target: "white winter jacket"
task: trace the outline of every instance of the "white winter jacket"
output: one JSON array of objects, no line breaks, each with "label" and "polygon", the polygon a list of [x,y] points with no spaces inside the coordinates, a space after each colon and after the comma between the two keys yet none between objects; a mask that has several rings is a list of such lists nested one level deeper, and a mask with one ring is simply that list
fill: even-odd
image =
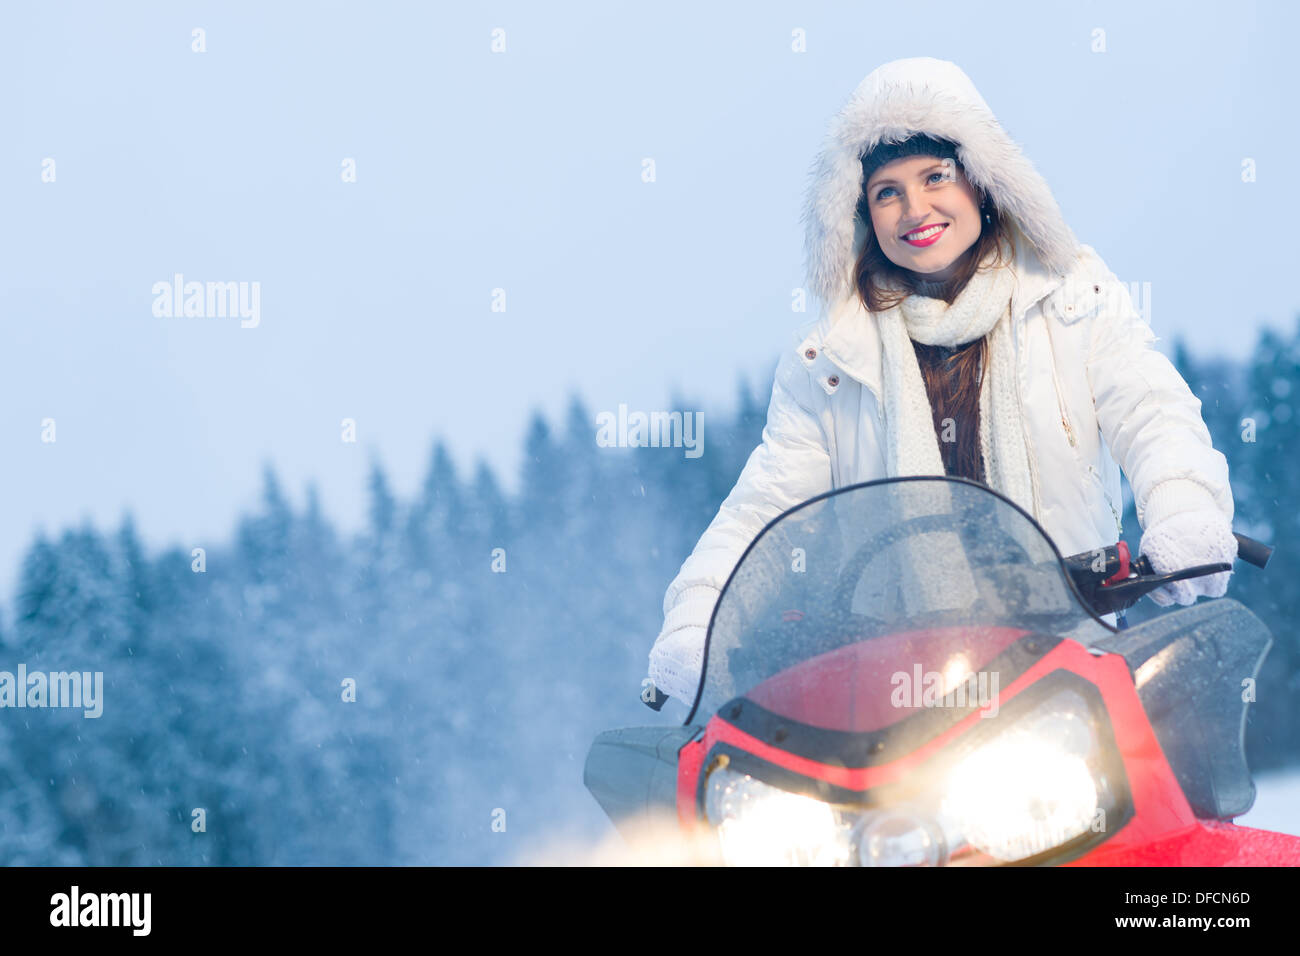
[{"label": "white winter jacket", "polygon": [[855,216],[861,188],[861,156],[880,142],[921,132],[955,141],[962,168],[1012,222],[1015,244],[1012,314],[1021,400],[1041,493],[1039,521],[1066,556],[1114,543],[1121,536],[1120,466],[1128,476],[1143,529],[1171,513],[1217,507],[1231,519],[1233,506],[1225,457],[1213,447],[1196,398],[1168,359],[1153,347],[1154,335],[1135,308],[1128,291],[1090,246],[1077,244],[1042,178],[1004,132],[966,75],[953,64],[927,57],[887,63],[866,78],[834,121],[813,175],[806,208],[808,285],[822,305],[820,319],[800,330],[781,352],[761,444],[751,455],[735,486],[670,585],[664,599],[665,622],[650,656],[650,675],[667,693],[681,697],[698,671],[704,631],[724,583],[748,544],[774,516],[818,494],[854,483],[887,477],[883,443],[881,341],[874,315],[865,309],[851,274],[870,225]]}]

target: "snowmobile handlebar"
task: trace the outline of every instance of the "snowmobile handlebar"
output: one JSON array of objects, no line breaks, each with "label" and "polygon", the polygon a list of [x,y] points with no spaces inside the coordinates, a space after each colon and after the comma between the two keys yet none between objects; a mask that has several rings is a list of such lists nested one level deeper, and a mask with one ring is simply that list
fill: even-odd
[{"label": "snowmobile handlebar", "polygon": [[[1132,606],[1144,595],[1168,583],[1232,570],[1230,563],[1205,564],[1163,574],[1155,572],[1146,555],[1132,559],[1126,542],[1120,541],[1109,547],[1066,557],[1064,563],[1081,595],[1099,615],[1124,610]],[[1240,533],[1234,533],[1238,546],[1237,558],[1262,569],[1266,566],[1273,551],[1272,547]]]},{"label": "snowmobile handlebar", "polygon": [[1238,543],[1238,558],[1258,568],[1265,568],[1273,552],[1273,548],[1245,535],[1233,533]]},{"label": "snowmobile handlebar", "polygon": [[656,712],[661,711],[669,696],[657,688],[652,682],[647,685],[643,684],[641,699],[644,704]]}]

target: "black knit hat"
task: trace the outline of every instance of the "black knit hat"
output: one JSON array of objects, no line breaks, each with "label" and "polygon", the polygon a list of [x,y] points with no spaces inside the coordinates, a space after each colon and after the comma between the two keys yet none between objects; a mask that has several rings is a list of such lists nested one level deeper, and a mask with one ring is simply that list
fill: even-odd
[{"label": "black knit hat", "polygon": [[913,156],[933,156],[940,159],[951,159],[957,163],[957,145],[945,139],[935,138],[925,134],[915,134],[901,142],[895,143],[882,142],[862,157],[863,178],[862,183],[863,189],[874,172],[886,164],[896,159]]}]

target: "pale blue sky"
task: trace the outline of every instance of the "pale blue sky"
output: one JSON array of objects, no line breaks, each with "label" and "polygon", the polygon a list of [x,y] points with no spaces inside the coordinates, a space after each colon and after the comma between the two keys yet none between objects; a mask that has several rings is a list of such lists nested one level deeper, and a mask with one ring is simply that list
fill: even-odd
[{"label": "pale blue sky", "polygon": [[[380,455],[402,495],[419,483],[434,435],[443,435],[464,467],[483,455],[513,484],[529,409],[558,414],[576,389],[594,410],[667,408],[674,393],[719,409],[733,402],[738,374],[765,375],[801,317],[790,312],[791,289],[802,284],[801,196],[828,120],[863,76],[885,60],[924,54],[957,61],[1045,176],[1079,238],[1097,249],[1123,281],[1152,283],[1152,323],[1161,337],[1183,332],[1201,351],[1243,355],[1261,323],[1289,327],[1300,303],[1292,284],[1298,252],[1294,65],[1300,16],[1294,3],[789,3],[5,3],[0,16],[0,314],[0,442],[6,454],[0,532],[0,595],[7,603],[20,555],[38,525],[53,531],[86,517],[111,527],[129,507],[150,544],[212,544],[257,497],[262,460],[274,462],[295,502],[314,477],[328,512],[349,528],[361,521],[368,455]],[[155,318],[150,287],[180,271],[189,279],[261,282],[261,325],[241,330],[237,319]],[[358,444],[340,442],[341,418],[358,420]],[[1242,158],[1257,160],[1258,183],[1241,183]],[[40,442],[41,419],[57,420],[57,443]],[[340,182],[343,158],[356,158],[358,182]],[[207,53],[191,52],[191,28],[205,28]],[[1090,52],[1092,28],[1106,30],[1106,53]],[[491,312],[492,289],[506,289],[507,312]],[[56,183],[40,182],[44,158],[56,160]],[[657,182],[641,182],[644,157],[656,160]],[[806,30],[807,53],[790,51],[794,29]],[[506,53],[489,51],[496,27],[505,29]]]}]

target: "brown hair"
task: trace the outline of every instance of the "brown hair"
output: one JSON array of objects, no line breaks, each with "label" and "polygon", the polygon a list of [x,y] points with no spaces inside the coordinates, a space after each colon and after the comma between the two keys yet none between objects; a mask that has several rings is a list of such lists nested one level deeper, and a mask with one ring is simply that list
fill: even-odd
[{"label": "brown hair", "polygon": [[[985,472],[979,439],[979,399],[983,371],[987,366],[987,338],[981,337],[954,350],[912,342],[931,407],[936,436],[946,473],[985,483]],[[868,238],[856,262],[854,274],[857,291],[869,312],[883,312],[918,290],[915,273],[895,265],[882,251],[871,223],[865,186],[856,211],[868,227]],[[1000,215],[997,205],[988,201],[985,193],[977,188],[982,213],[989,214],[978,237],[951,278],[943,284],[938,296],[951,304],[986,258],[993,257],[990,267],[1003,266],[1002,243],[1013,249],[1012,223]],[[886,289],[876,280],[889,276],[901,289]],[[951,429],[944,428],[947,419],[952,421]],[[946,442],[945,431],[951,432]]]},{"label": "brown hair", "polygon": [[[979,398],[983,371],[987,366],[987,339],[982,337],[954,351],[949,349],[912,342],[931,407],[934,426],[945,473],[985,483],[985,475],[979,436]],[[945,426],[947,419],[951,419],[951,428]]]}]

